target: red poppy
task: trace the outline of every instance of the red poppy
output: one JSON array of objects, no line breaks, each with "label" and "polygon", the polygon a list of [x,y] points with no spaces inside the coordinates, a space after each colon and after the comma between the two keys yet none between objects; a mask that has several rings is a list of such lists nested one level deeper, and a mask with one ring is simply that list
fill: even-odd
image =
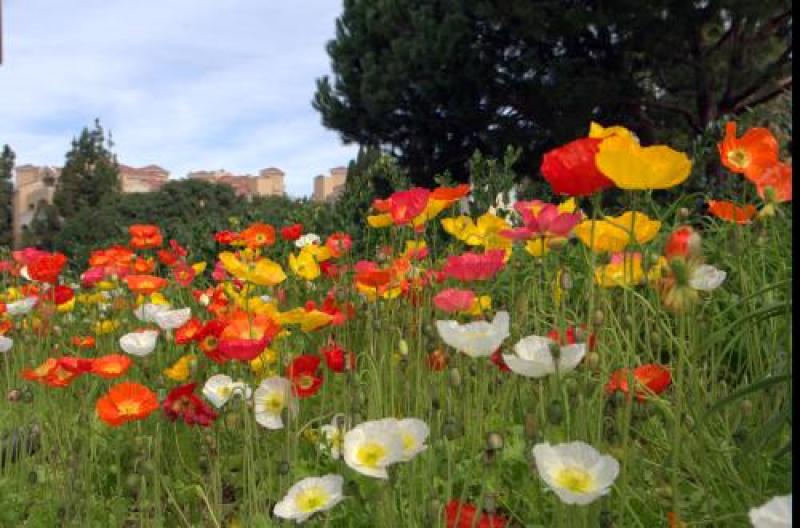
[{"label": "red poppy", "polygon": [[463,312],[471,309],[475,301],[476,297],[475,293],[471,290],[449,288],[441,291],[433,297],[433,303],[438,309],[448,313]]},{"label": "red poppy", "polygon": [[159,260],[164,266],[171,267],[178,263],[179,258],[177,254],[172,251],[165,249],[160,249],[157,254]]},{"label": "red poppy", "polygon": [[664,256],[669,259],[675,257],[686,257],[699,256],[702,242],[700,235],[690,226],[686,225],[675,229],[667,240],[664,250]]},{"label": "red poppy", "polygon": [[162,408],[167,418],[171,421],[175,421],[181,418],[188,426],[197,425],[208,427],[217,417],[217,413],[205,402],[200,397],[193,392],[197,384],[193,382],[176,387],[170,391],[162,404]]},{"label": "red poppy", "polygon": [[[575,344],[579,342],[588,342],[588,349],[593,350],[596,344],[596,337],[594,333],[590,334],[587,339],[585,335],[586,331],[586,326],[581,324],[578,328],[571,326],[567,328],[563,336],[560,333],[557,329],[554,329],[549,332],[547,337],[562,346]],[[580,341],[578,339],[578,334],[579,332],[583,334]]]},{"label": "red poppy", "polygon": [[133,362],[127,355],[117,354],[111,354],[99,357],[93,360],[92,365],[91,372],[106,379],[112,379],[123,375],[127,372]]},{"label": "red poppy", "polygon": [[327,277],[334,279],[338,278],[341,274],[343,267],[337,264],[331,260],[326,260],[318,264],[322,273]]},{"label": "red poppy", "polygon": [[86,369],[85,364],[81,365],[76,361],[62,361],[63,357],[56,361],[56,367],[49,372],[46,376],[38,380],[40,382],[51,387],[56,387],[61,388],[69,386],[73,380],[81,374],[80,369]]},{"label": "red poppy", "polygon": [[238,312],[232,316],[221,333],[218,346],[218,351],[227,358],[243,361],[249,361],[255,359],[270,343],[281,327],[266,315],[259,315],[253,316],[243,312]]},{"label": "red poppy", "polygon": [[473,504],[461,502],[457,500],[452,500],[447,503],[444,510],[445,522],[447,528],[504,528],[509,520],[502,515],[479,512],[477,507]]},{"label": "red poppy", "polygon": [[504,266],[505,251],[501,249],[488,251],[484,254],[469,252],[454,256],[449,256],[443,270],[449,277],[466,282],[487,280],[495,276]]},{"label": "red poppy", "polygon": [[276,239],[273,226],[261,223],[253,224],[243,231],[239,233],[238,239],[242,241],[250,248],[258,248],[266,246],[270,246],[274,244]]},{"label": "red poppy", "polygon": [[196,339],[198,343],[198,347],[209,359],[218,364],[222,364],[230,360],[219,351],[219,338],[226,325],[224,321],[214,319],[205,323],[201,330],[197,334]]},{"label": "red poppy", "polygon": [[67,257],[61,253],[57,252],[55,253],[44,253],[35,258],[27,264],[27,272],[29,277],[34,280],[54,284],[58,281],[58,277],[67,262]]},{"label": "red poppy", "polygon": [[74,297],[74,292],[70,287],[62,285],[57,285],[45,291],[42,295],[43,300],[49,301],[56,305],[60,305],[70,302]]},{"label": "red poppy", "polygon": [[378,210],[385,213],[389,213],[395,225],[401,225],[409,223],[426,210],[431,191],[428,189],[416,187],[411,189],[394,192],[390,197],[385,200],[375,200],[372,205]]},{"label": "red poppy", "polygon": [[600,172],[595,163],[595,157],[599,149],[599,145],[602,140],[595,138],[580,138],[548,152],[544,154],[540,169],[543,176],[551,186],[556,194],[575,196],[587,196],[614,186],[613,182]]},{"label": "red poppy", "polygon": [[152,273],[155,268],[155,261],[151,258],[146,258],[138,257],[133,261],[132,271],[138,274],[145,274]]},{"label": "red poppy", "polygon": [[500,348],[499,348],[493,352],[490,357],[490,361],[494,364],[503,372],[508,372],[511,370],[506,363],[503,358],[502,353]]},{"label": "red poppy", "polygon": [[238,233],[231,231],[227,230],[223,230],[214,234],[214,238],[218,243],[223,244],[229,245],[238,240]]},{"label": "red poppy", "polygon": [[438,348],[432,352],[427,356],[427,361],[429,368],[433,371],[440,371],[446,368],[448,363],[448,356],[442,349]]},{"label": "red poppy", "polygon": [[312,396],[318,392],[322,385],[323,379],[317,372],[319,366],[321,361],[319,357],[311,355],[302,355],[293,359],[287,368],[286,375],[292,383],[293,391],[298,398],[306,398]]},{"label": "red poppy", "polygon": [[129,245],[135,249],[147,249],[160,247],[163,243],[163,238],[159,227],[154,225],[148,225],[136,224],[130,226],[128,230],[131,237]]},{"label": "red poppy", "polygon": [[764,168],[775,164],[778,160],[779,145],[775,137],[768,129],[759,127],[751,128],[740,138],[736,138],[736,122],[728,122],[726,126],[725,136],[718,146],[721,163],[732,172],[742,174],[750,180],[759,174]]},{"label": "red poppy", "polygon": [[772,188],[773,198],[776,202],[783,202],[792,201],[792,166],[785,163],[779,162],[775,164],[767,167],[756,176],[752,177],[756,186],[757,192],[762,199],[766,199],[766,188]]},{"label": "red poppy", "polygon": [[[12,321],[8,320],[0,320],[0,336],[6,335],[13,327]],[[5,305],[0,302],[1,307],[0,308],[0,314],[5,311]]]},{"label": "red poppy", "polygon": [[347,370],[351,370],[355,369],[355,364],[356,358],[354,352],[349,352],[334,342],[332,341],[320,350],[329,369],[337,373],[341,373]]},{"label": "red poppy", "polygon": [[709,211],[716,217],[729,222],[740,224],[746,224],[751,222],[757,211],[755,206],[751,204],[740,206],[728,201],[724,201],[708,200]]},{"label": "red poppy", "polygon": [[349,251],[352,246],[352,240],[349,234],[340,232],[336,232],[329,236],[324,244],[329,250],[331,254],[334,258],[338,258]]},{"label": "red poppy", "polygon": [[127,422],[146,418],[159,407],[157,395],[146,387],[137,383],[124,382],[112,387],[107,394],[96,401],[96,415],[110,426],[115,427]]},{"label": "red poppy", "polygon": [[[637,400],[642,401],[651,393],[660,394],[666,390],[671,384],[671,375],[668,369],[662,365],[652,364],[645,364],[634,369],[632,375],[637,387],[636,394]],[[609,394],[620,391],[628,395],[628,368],[622,368],[612,373],[608,382],[605,387],[606,392]]]},{"label": "red poppy", "polygon": [[79,348],[93,348],[96,346],[96,342],[95,337],[91,336],[71,336],[71,344]]},{"label": "red poppy", "polygon": [[288,226],[282,227],[280,231],[281,236],[283,240],[290,241],[294,241],[298,239],[302,236],[303,230],[302,224],[297,223]]},{"label": "red poppy", "polygon": [[200,320],[195,317],[192,317],[183,325],[175,330],[174,336],[176,344],[183,345],[187,344],[195,340],[199,335],[203,329],[204,325]]},{"label": "red poppy", "polygon": [[193,267],[181,261],[172,268],[172,275],[176,283],[183,287],[187,287],[190,286],[196,275],[196,273]]},{"label": "red poppy", "polygon": [[70,356],[64,356],[57,359],[57,366],[72,373],[78,375],[91,372],[93,367],[93,359]]}]

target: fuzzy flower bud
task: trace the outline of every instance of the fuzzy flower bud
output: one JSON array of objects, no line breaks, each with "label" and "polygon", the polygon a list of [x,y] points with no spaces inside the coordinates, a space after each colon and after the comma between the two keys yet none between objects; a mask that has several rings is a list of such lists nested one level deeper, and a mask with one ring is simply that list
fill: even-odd
[{"label": "fuzzy flower bud", "polygon": [[676,257],[692,258],[701,256],[702,250],[702,238],[691,226],[685,225],[679,227],[671,234],[666,243],[664,250],[664,256],[669,259]]}]

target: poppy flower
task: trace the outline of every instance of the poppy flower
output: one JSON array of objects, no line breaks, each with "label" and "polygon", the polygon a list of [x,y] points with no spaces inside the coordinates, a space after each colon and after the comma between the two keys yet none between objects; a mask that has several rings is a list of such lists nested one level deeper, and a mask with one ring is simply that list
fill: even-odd
[{"label": "poppy flower", "polygon": [[581,337],[580,342],[586,342],[590,351],[594,349],[596,342],[596,337],[594,333],[590,334],[588,337],[584,337],[586,330],[586,325],[581,324],[580,327],[570,326],[567,328],[563,335],[562,335],[557,328],[550,331],[546,337],[562,346],[569,345],[573,345],[579,342],[578,337],[580,333],[584,333]]},{"label": "poppy flower", "polygon": [[349,234],[341,232],[337,232],[329,236],[324,244],[330,252],[332,257],[339,258],[350,250],[352,246],[352,240]]},{"label": "poppy flower", "polygon": [[691,226],[685,225],[677,228],[671,233],[665,245],[664,252],[664,256],[668,259],[675,257],[681,257],[685,258],[694,257],[699,257],[702,251],[702,240],[699,234]]},{"label": "poppy flower", "polygon": [[503,528],[508,524],[508,519],[501,515],[479,512],[477,507],[472,504],[455,500],[450,500],[444,508],[445,523],[447,528]]},{"label": "poppy flower", "polygon": [[331,260],[327,260],[319,263],[319,268],[323,275],[329,278],[333,279],[337,279],[342,273],[345,268],[337,264]]},{"label": "poppy flower", "polygon": [[792,201],[792,166],[782,162],[778,162],[765,168],[756,176],[752,178],[756,186],[757,192],[762,199],[767,199],[766,188],[772,188],[772,199],[776,202],[783,202]]},{"label": "poppy flower", "polygon": [[22,370],[21,374],[23,378],[29,381],[41,382],[46,377],[58,367],[58,362],[56,358],[47,358],[45,361],[36,367],[32,368],[26,368]]},{"label": "poppy flower", "polygon": [[249,361],[257,357],[270,343],[280,329],[279,325],[267,315],[249,315],[241,311],[234,315],[222,331],[218,343],[218,351],[227,358],[245,361]]},{"label": "poppy flower", "polygon": [[344,479],[341,475],[329,474],[322,477],[307,477],[294,484],[283,498],[273,507],[274,516],[290,521],[294,521],[299,524],[305,521],[317,512],[328,511],[344,499],[343,488]]},{"label": "poppy flower", "polygon": [[597,168],[595,160],[602,139],[586,137],[578,139],[552,150],[544,154],[540,170],[545,180],[549,183],[556,194],[574,196],[588,196],[605,189],[613,187],[614,183]]},{"label": "poppy flower", "polygon": [[601,220],[586,220],[577,225],[574,230],[576,237],[587,247],[596,252],[618,253],[631,244],[644,244],[654,239],[661,227],[661,221],[651,219],[643,212],[628,211],[618,216],[606,216]]},{"label": "poppy flower", "polygon": [[127,356],[119,354],[112,354],[99,357],[93,360],[92,365],[91,372],[100,376],[106,379],[112,379],[124,375],[128,370],[132,363],[131,359]]},{"label": "poppy flower", "polygon": [[188,426],[197,425],[208,427],[217,417],[217,413],[205,402],[200,397],[193,393],[197,383],[192,383],[182,385],[175,388],[170,391],[162,404],[163,412],[170,421],[175,421],[181,418]]},{"label": "poppy flower", "polygon": [[187,380],[191,375],[196,365],[196,356],[193,354],[187,354],[182,356],[174,363],[169,367],[163,370],[162,373],[168,378],[174,381],[182,382]]},{"label": "poppy flower", "polygon": [[141,274],[147,274],[152,273],[155,268],[155,263],[154,259],[150,258],[146,258],[138,257],[133,261],[132,270],[134,273]]},{"label": "poppy flower", "polygon": [[195,340],[202,330],[204,325],[199,319],[192,317],[184,324],[176,329],[174,335],[176,344],[183,345],[187,344]]},{"label": "poppy flower", "polygon": [[263,257],[258,259],[253,262],[248,262],[231,252],[221,252],[218,257],[225,271],[238,279],[245,280],[257,285],[266,286],[275,286],[286,279],[286,275],[280,265],[268,258]]},{"label": "poppy flower", "polygon": [[96,345],[96,339],[92,336],[71,336],[71,344],[79,348],[94,348]]},{"label": "poppy flower", "polygon": [[486,250],[494,250],[503,249],[507,257],[512,250],[512,241],[508,238],[501,235],[502,232],[508,230],[512,227],[507,220],[494,214],[486,212],[475,220],[468,216],[461,216],[442,219],[441,224],[446,232],[468,245],[482,247]]},{"label": "poppy flower", "polygon": [[394,225],[402,225],[410,223],[418,216],[425,211],[431,191],[428,189],[418,187],[406,190],[394,192],[390,197],[385,200],[376,199],[373,203],[373,207],[378,210],[384,213],[388,213]]},{"label": "poppy flower", "polygon": [[690,159],[684,154],[664,145],[641,147],[635,139],[616,135],[604,139],[600,144],[595,160],[598,169],[619,188],[632,190],[667,189],[684,182],[689,176],[692,164]]},{"label": "poppy flower", "polygon": [[646,270],[643,266],[641,253],[635,252],[613,253],[609,263],[595,268],[594,277],[595,283],[605,288],[626,287],[640,285],[646,280],[653,281],[658,279],[667,262],[664,257],[659,257],[655,264]]},{"label": "poppy flower", "polygon": [[724,139],[718,144],[721,164],[732,172],[745,175],[749,180],[755,177],[766,167],[773,165],[778,161],[779,145],[773,134],[767,128],[755,127],[750,129],[740,138],[736,138],[737,128],[736,122],[727,122]]},{"label": "poppy flower", "polygon": [[319,264],[314,256],[314,255],[306,249],[313,246],[307,246],[307,248],[302,249],[297,256],[290,252],[288,260],[289,267],[296,276],[308,281],[312,281],[319,277],[321,270]]},{"label": "poppy flower", "polygon": [[214,234],[214,240],[221,244],[229,245],[238,240],[239,235],[235,232],[227,230],[223,230]]},{"label": "poppy flower", "polygon": [[464,312],[471,309],[476,298],[475,293],[471,290],[448,288],[440,292],[433,297],[433,303],[438,309],[448,313]]},{"label": "poppy flower", "polygon": [[302,224],[297,223],[288,226],[282,227],[280,231],[281,238],[286,241],[295,241],[302,236],[303,228]]},{"label": "poppy flower", "polygon": [[177,264],[179,260],[179,256],[171,250],[160,249],[157,254],[159,260],[164,266],[171,267]]},{"label": "poppy flower", "polygon": [[592,446],[580,441],[574,441],[552,445],[548,442],[536,444],[532,449],[538,473],[548,488],[554,492],[564,504],[587,505],[608,494],[619,473],[620,463],[611,455],[603,455]]},{"label": "poppy flower", "polygon": [[206,322],[202,328],[198,333],[196,337],[198,347],[209,359],[218,364],[223,364],[230,359],[219,351],[219,338],[227,323],[220,320],[215,319]]},{"label": "poppy flower", "polygon": [[437,372],[443,370],[447,367],[448,361],[448,357],[446,353],[440,348],[435,349],[435,350],[428,354],[427,359],[427,363],[429,368],[433,371]]},{"label": "poppy flower", "polygon": [[728,222],[740,224],[747,224],[751,222],[757,211],[755,206],[751,204],[740,206],[732,202],[724,201],[709,200],[708,203],[709,212],[714,216]]},{"label": "poppy flower", "polygon": [[169,283],[166,279],[152,275],[140,275],[128,275],[125,277],[125,281],[128,287],[131,292],[143,295],[149,295],[162,289]]},{"label": "poppy flower", "polygon": [[491,250],[484,254],[480,254],[472,252],[466,252],[460,255],[453,256],[449,256],[443,270],[448,276],[457,280],[465,282],[489,280],[494,276],[504,267],[505,251],[499,250]]},{"label": "poppy flower", "polygon": [[500,371],[505,372],[509,372],[512,370],[508,365],[503,358],[503,355],[500,348],[499,348],[493,352],[490,357],[490,362],[497,366]]},{"label": "poppy flower", "polygon": [[40,254],[29,262],[26,267],[28,276],[33,280],[54,284],[58,281],[58,277],[67,261],[67,257],[61,253],[56,252],[54,253],[48,253]]},{"label": "poppy flower", "polygon": [[302,355],[293,359],[287,368],[286,373],[287,378],[291,381],[294,395],[300,398],[306,398],[312,396],[318,392],[322,385],[323,379],[317,372],[321,360],[319,357],[311,355]]},{"label": "poppy flower", "polygon": [[176,283],[183,287],[187,287],[190,286],[196,275],[195,269],[191,266],[183,262],[181,262],[172,267],[172,276]]},{"label": "poppy flower", "polygon": [[349,352],[334,342],[331,342],[320,350],[329,369],[337,373],[341,373],[347,370],[354,370],[356,358],[354,352]]},{"label": "poppy flower", "polygon": [[274,244],[276,239],[274,227],[270,225],[261,223],[255,223],[239,233],[238,240],[242,241],[248,248],[260,248],[266,246],[270,246]]},{"label": "poppy flower", "polygon": [[[646,364],[633,369],[632,377],[637,384],[636,394],[637,400],[642,401],[651,393],[656,394],[661,394],[670,386],[672,381],[670,372],[667,368],[661,365],[653,364]],[[622,368],[612,373],[608,382],[605,387],[605,391],[610,395],[619,390],[625,394],[629,394],[628,381],[628,368]]]},{"label": "poppy flower", "polygon": [[136,224],[129,226],[128,232],[131,237],[129,244],[132,248],[141,250],[160,247],[163,243],[163,238],[159,227],[154,225]]},{"label": "poppy flower", "polygon": [[93,367],[93,359],[75,357],[73,356],[64,356],[57,359],[57,366],[71,373],[78,375],[91,372]]},{"label": "poppy flower", "polygon": [[124,423],[144,419],[160,407],[156,394],[143,385],[131,382],[123,382],[110,388],[106,394],[96,401],[96,410],[98,417],[112,427],[116,427]]}]

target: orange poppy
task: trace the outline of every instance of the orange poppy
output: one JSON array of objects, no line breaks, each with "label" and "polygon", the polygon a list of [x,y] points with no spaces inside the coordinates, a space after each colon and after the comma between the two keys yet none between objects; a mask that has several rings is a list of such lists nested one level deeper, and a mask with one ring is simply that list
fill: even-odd
[{"label": "orange poppy", "polygon": [[266,246],[270,246],[274,244],[276,240],[276,235],[274,227],[270,225],[261,223],[256,223],[251,225],[246,229],[239,233],[239,240],[244,242],[247,247],[252,248],[256,248]]},{"label": "orange poppy", "polygon": [[147,274],[152,273],[155,268],[155,261],[151,258],[146,259],[139,256],[134,262],[133,267],[133,271],[139,274]]},{"label": "orange poppy", "polygon": [[189,343],[196,339],[203,329],[204,325],[199,319],[192,317],[182,326],[176,329],[174,335],[176,344],[184,345]]},{"label": "orange poppy", "polygon": [[24,379],[31,381],[41,382],[46,377],[52,373],[58,366],[58,360],[55,358],[47,358],[45,361],[36,367],[23,369],[21,374]]},{"label": "orange poppy", "polygon": [[761,199],[766,199],[766,190],[769,186],[773,189],[774,201],[781,202],[792,201],[792,166],[781,162],[779,162],[766,168],[753,178],[757,191]]},{"label": "orange poppy", "polygon": [[721,163],[732,172],[745,175],[748,179],[752,179],[766,167],[773,165],[778,161],[778,142],[774,136],[768,129],[759,127],[751,128],[740,138],[736,138],[736,122],[728,122],[726,126],[725,136],[718,146]]},{"label": "orange poppy", "polygon": [[125,279],[127,285],[130,290],[135,293],[145,295],[151,294],[160,290],[168,284],[167,280],[163,278],[151,275],[129,275],[125,277]]},{"label": "orange poppy", "polygon": [[724,201],[708,200],[709,211],[716,217],[726,221],[741,224],[749,224],[756,213],[756,207],[751,204],[740,206],[728,201]]},{"label": "orange poppy", "polygon": [[5,335],[13,328],[13,324],[11,320],[5,319],[7,320],[0,321],[0,335]]},{"label": "orange poppy", "polygon": [[131,237],[130,246],[136,249],[147,249],[160,247],[163,243],[163,238],[159,226],[151,225],[135,224],[130,226],[128,230]]},{"label": "orange poppy", "polygon": [[137,383],[124,382],[112,387],[107,394],[96,401],[96,410],[98,417],[112,427],[116,427],[127,422],[143,419],[160,407],[156,394],[144,386]]},{"label": "orange poppy", "polygon": [[134,252],[128,248],[121,246],[113,246],[109,248],[95,250],[91,252],[89,260],[90,267],[118,267],[127,268],[134,257]]},{"label": "orange poppy", "polygon": [[72,345],[81,348],[94,348],[96,345],[96,339],[92,336],[72,336],[71,341]]},{"label": "orange poppy", "polygon": [[94,359],[91,372],[100,376],[106,379],[112,379],[124,375],[132,364],[132,360],[128,356],[120,354],[110,354]]}]

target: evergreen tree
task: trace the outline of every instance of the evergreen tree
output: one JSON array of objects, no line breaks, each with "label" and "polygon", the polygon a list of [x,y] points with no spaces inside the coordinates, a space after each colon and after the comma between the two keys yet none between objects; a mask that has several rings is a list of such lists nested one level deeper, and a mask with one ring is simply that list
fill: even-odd
[{"label": "evergreen tree", "polygon": [[93,129],[84,128],[78,139],[73,139],[71,150],[66,155],[66,161],[56,185],[54,203],[57,213],[64,221],[84,210],[97,207],[103,198],[120,192],[119,171],[116,158],[110,151],[111,143],[106,143],[104,131],[97,119]]},{"label": "evergreen tree", "polygon": [[15,162],[15,153],[8,145],[4,145],[0,157],[0,246],[10,246],[13,241],[13,186],[12,181]]},{"label": "evergreen tree", "polygon": [[543,151],[587,133],[589,120],[632,127],[645,144],[665,140],[682,149],[713,122],[768,101],[792,86],[792,9],[789,0],[606,0],[345,0],[343,13],[336,22],[336,38],[328,44],[334,78],[320,78],[313,103],[326,126],[339,131],[345,141],[378,147],[396,155],[415,183],[431,186],[434,175],[449,170],[455,180],[468,181],[470,156],[477,150],[488,158],[502,159],[507,145],[523,149],[515,168],[520,175],[536,175]]}]

